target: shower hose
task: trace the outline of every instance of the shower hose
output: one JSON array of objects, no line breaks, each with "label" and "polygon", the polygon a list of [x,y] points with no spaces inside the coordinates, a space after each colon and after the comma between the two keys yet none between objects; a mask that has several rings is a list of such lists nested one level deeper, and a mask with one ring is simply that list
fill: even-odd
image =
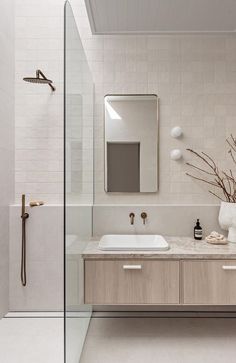
[{"label": "shower hose", "polygon": [[26,286],[27,281],[26,280],[26,220],[29,216],[29,214],[27,213],[25,213],[21,216],[22,220],[22,242],[21,259],[21,282],[23,286]]}]

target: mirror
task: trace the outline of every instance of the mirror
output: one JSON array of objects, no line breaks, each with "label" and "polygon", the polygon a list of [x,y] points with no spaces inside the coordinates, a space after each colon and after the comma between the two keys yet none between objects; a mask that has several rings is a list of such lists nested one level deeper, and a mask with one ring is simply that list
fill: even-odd
[{"label": "mirror", "polygon": [[158,187],[158,100],[157,95],[108,95],[104,97],[105,109],[105,192],[127,192],[131,193],[144,192],[156,192]]}]

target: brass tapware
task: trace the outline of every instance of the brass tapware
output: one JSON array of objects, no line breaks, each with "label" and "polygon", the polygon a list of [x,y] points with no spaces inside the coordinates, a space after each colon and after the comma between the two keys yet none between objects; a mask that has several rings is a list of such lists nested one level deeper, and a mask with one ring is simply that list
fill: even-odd
[{"label": "brass tapware", "polygon": [[23,286],[26,286],[26,219],[30,218],[29,217],[29,215],[26,211],[25,200],[25,194],[23,194],[22,197],[22,210],[21,214],[22,224],[22,241],[21,260],[21,282]]},{"label": "brass tapware", "polygon": [[132,212],[129,214],[130,220],[131,225],[135,224],[134,223],[135,214]]},{"label": "brass tapware", "polygon": [[142,212],[141,215],[142,220],[143,218],[143,224],[145,225],[146,224],[147,214],[146,212]]},{"label": "brass tapware", "polygon": [[34,207],[44,205],[44,202],[42,201],[32,201],[29,203],[30,207]]},{"label": "brass tapware", "polygon": [[37,69],[36,72],[36,77],[24,77],[23,80],[27,82],[41,84],[45,84],[49,85],[50,89],[51,88],[53,92],[54,91],[56,90],[55,86],[51,83],[53,83],[53,81],[49,79],[45,76],[41,70]]}]

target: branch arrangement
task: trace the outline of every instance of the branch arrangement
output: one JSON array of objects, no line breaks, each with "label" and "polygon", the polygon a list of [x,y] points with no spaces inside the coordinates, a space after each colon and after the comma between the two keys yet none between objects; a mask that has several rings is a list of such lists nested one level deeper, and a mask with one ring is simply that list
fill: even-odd
[{"label": "branch arrangement", "polygon": [[[236,177],[230,168],[228,171],[220,170],[213,159],[207,154],[203,152],[199,153],[191,149],[186,149],[191,153],[197,157],[203,165],[203,167],[199,167],[195,165],[188,162],[186,164],[201,174],[201,176],[197,176],[187,173],[185,174],[194,179],[199,180],[213,187],[215,191],[209,190],[209,193],[215,196],[220,200],[232,203],[236,203]],[[234,165],[236,166],[236,139],[232,134],[226,141],[229,147],[228,152],[232,160]],[[215,190],[215,189],[221,191],[220,196]]]}]

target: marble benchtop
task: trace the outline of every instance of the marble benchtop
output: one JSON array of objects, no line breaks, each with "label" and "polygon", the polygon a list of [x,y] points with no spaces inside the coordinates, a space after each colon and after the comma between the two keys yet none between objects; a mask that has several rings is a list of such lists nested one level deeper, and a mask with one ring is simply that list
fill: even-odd
[{"label": "marble benchtop", "polygon": [[227,259],[236,259],[236,244],[230,243],[226,245],[212,245],[206,242],[205,240],[197,241],[192,238],[188,237],[165,237],[168,242],[170,246],[170,250],[160,251],[103,251],[98,248],[98,241],[90,241],[84,250],[83,249],[82,256],[85,259],[127,259],[134,258],[157,259]]}]

